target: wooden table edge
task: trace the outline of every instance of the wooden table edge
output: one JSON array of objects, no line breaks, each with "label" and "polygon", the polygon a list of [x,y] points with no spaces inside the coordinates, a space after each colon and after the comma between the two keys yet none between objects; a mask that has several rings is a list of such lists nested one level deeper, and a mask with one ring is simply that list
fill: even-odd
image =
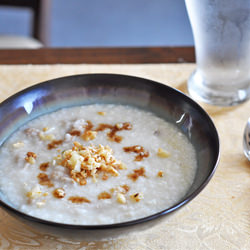
[{"label": "wooden table edge", "polygon": [[191,62],[189,63],[195,62],[194,47],[118,47],[116,48],[52,48],[30,49],[0,49],[0,64],[79,64],[83,63],[90,64],[121,64],[166,63],[176,63]]}]

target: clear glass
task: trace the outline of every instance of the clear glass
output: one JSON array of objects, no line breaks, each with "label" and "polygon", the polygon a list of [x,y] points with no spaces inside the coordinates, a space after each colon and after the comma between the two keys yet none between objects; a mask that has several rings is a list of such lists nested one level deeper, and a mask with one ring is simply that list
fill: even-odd
[{"label": "clear glass", "polygon": [[186,5],[194,36],[196,57],[197,68],[190,77],[188,81],[188,89],[191,96],[201,101],[215,105],[228,106],[234,105],[246,101],[250,96],[250,0],[185,0]]}]

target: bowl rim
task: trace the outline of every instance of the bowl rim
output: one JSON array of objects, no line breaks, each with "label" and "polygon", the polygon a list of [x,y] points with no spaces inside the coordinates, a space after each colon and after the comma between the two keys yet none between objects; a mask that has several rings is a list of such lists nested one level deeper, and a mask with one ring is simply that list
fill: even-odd
[{"label": "bowl rim", "polygon": [[202,112],[205,117],[212,127],[213,130],[216,137],[216,146],[217,150],[216,155],[216,161],[212,169],[209,174],[205,179],[200,186],[199,186],[190,194],[184,199],[183,198],[172,206],[151,215],[140,218],[127,221],[109,224],[70,224],[43,219],[30,215],[19,210],[9,205],[0,199],[0,207],[4,208],[7,212],[11,212],[15,215],[33,222],[36,222],[45,225],[51,226],[57,228],[71,229],[90,230],[100,230],[109,229],[122,228],[135,225],[144,223],[161,217],[168,214],[172,213],[182,207],[189,202],[195,198],[205,187],[213,176],[218,166],[220,158],[220,141],[219,137],[218,132],[211,118],[205,110],[195,101],[187,95],[179,90],[166,84],[153,80],[146,78],[131,75],[111,73],[89,73],[87,74],[79,74],[59,77],[40,82],[33,85],[29,87],[25,88],[10,96],[6,99],[0,103],[0,110],[3,105],[12,101],[26,93],[38,88],[42,88],[54,82],[59,82],[62,80],[79,77],[93,77],[97,76],[102,77],[102,76],[109,77],[126,77],[132,79],[136,79],[140,80],[144,82],[162,86],[181,95],[184,100],[190,103],[197,111]]}]

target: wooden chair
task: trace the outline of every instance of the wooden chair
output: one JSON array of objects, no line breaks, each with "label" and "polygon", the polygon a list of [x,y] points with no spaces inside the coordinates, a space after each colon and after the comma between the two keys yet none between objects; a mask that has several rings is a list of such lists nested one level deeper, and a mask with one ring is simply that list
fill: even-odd
[{"label": "wooden chair", "polygon": [[[31,36],[34,38],[29,40],[31,41],[35,39],[39,41],[40,41],[42,45],[48,45],[49,39],[50,14],[51,6],[51,0],[0,0],[0,6],[19,7],[24,8],[28,8],[32,10],[33,14],[32,31]],[[21,42],[23,42],[24,38],[23,36]],[[6,40],[6,36],[4,36],[5,38]]]}]

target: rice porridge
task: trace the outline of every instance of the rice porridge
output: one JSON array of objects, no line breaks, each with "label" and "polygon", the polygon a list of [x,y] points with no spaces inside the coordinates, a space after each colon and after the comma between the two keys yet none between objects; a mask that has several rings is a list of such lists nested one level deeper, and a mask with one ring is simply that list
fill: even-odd
[{"label": "rice porridge", "polygon": [[48,220],[70,224],[92,225],[97,224],[111,224],[141,218],[163,210],[173,205],[183,197],[193,182],[197,165],[194,148],[185,136],[177,128],[151,113],[140,110],[129,106],[96,104],[78,107],[66,108],[40,117],[31,121],[17,131],[5,142],[0,151],[1,162],[0,167],[0,189],[14,207],[30,215]]}]

